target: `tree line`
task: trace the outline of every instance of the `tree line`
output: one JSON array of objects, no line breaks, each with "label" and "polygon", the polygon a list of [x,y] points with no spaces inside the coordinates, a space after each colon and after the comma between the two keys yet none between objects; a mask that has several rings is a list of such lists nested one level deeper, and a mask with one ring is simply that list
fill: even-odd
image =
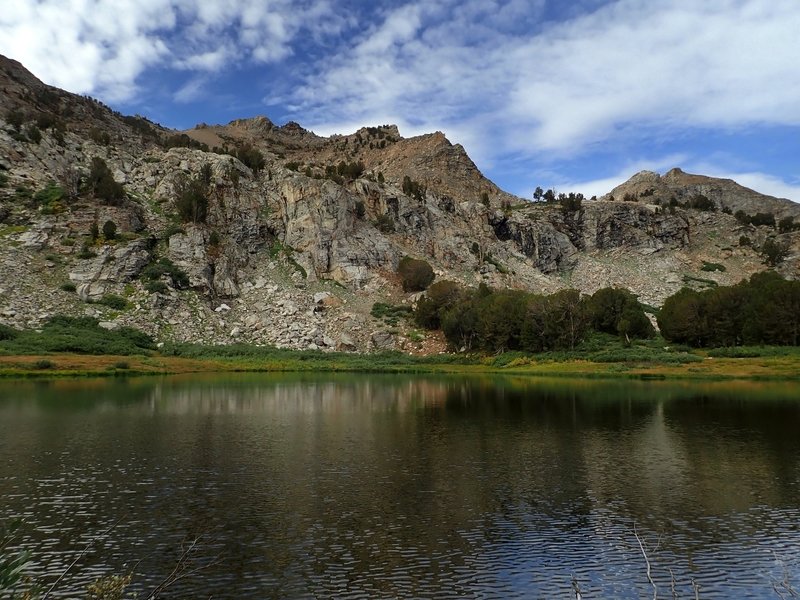
[{"label": "tree line", "polygon": [[797,345],[800,341],[800,282],[786,280],[773,270],[756,274],[733,286],[722,286],[702,291],[683,289],[666,300],[659,314],[658,323],[663,337],[669,341],[697,347],[709,347],[768,344],[773,345]]},{"label": "tree line", "polygon": [[425,297],[418,302],[414,317],[419,326],[429,329],[441,329],[450,345],[456,348],[494,352],[514,350],[533,352],[573,349],[593,330],[620,335],[628,344],[632,339],[653,337],[655,331],[636,296],[627,290],[616,288],[604,288],[589,296],[583,296],[575,289],[566,289],[550,295],[540,295],[517,290],[496,290],[482,284],[477,288],[464,288],[451,281],[441,281],[430,286]]},{"label": "tree line", "polygon": [[[635,339],[653,338],[656,332],[642,305],[631,291],[619,288],[603,288],[591,295],[582,295],[575,289],[562,290],[550,295],[535,294],[518,290],[498,290],[482,284],[477,288],[467,288],[451,281],[439,281],[429,286],[425,296],[418,301],[414,314],[416,324],[427,329],[442,331],[452,348],[497,353],[507,351],[539,352],[574,349],[594,331],[617,335],[628,345]],[[773,271],[766,271],[732,286],[722,286],[702,291],[685,288],[666,299],[657,320],[661,334],[668,342],[696,347],[712,347],[746,345],[798,345],[800,341],[800,281],[788,281]]]}]

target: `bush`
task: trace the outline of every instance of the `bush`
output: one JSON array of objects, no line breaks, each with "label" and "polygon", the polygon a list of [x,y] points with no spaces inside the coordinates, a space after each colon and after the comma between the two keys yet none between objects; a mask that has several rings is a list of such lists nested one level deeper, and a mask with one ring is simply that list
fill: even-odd
[{"label": "bush", "polygon": [[4,324],[0,324],[0,340],[10,340],[15,338],[18,336],[19,332],[13,328]]},{"label": "bush", "polygon": [[354,180],[359,178],[363,174],[365,167],[362,162],[354,162],[346,163],[343,161],[337,165],[337,174],[346,179],[350,179]]},{"label": "bush", "polygon": [[759,251],[767,266],[774,267],[782,263],[789,254],[789,250],[788,245],[777,241],[772,238],[767,238]]},{"label": "bush", "polygon": [[164,257],[149,265],[142,271],[141,276],[152,281],[160,280],[165,275],[169,277],[174,287],[181,289],[187,288],[190,282],[187,274],[173,263],[168,258]]},{"label": "bush", "polygon": [[17,132],[21,132],[21,127],[25,120],[25,116],[21,111],[17,110],[12,110],[7,112],[5,118],[6,122]]},{"label": "bush", "polygon": [[416,199],[421,202],[424,200],[426,193],[426,188],[417,182],[413,180],[408,176],[404,176],[402,184],[402,189],[403,193]]},{"label": "bush", "polygon": [[111,142],[111,138],[109,133],[100,129],[96,127],[92,127],[89,131],[88,135],[90,139],[99,145],[108,146]]},{"label": "bush", "polygon": [[76,284],[72,282],[66,282],[60,286],[60,289],[66,292],[76,292]]},{"label": "bush", "polygon": [[167,285],[163,281],[159,280],[152,280],[145,283],[145,289],[150,293],[166,293],[169,289]]},{"label": "bush", "polygon": [[47,184],[47,186],[34,194],[33,199],[39,206],[50,204],[60,201],[65,195],[63,188],[53,182]]},{"label": "bush", "polygon": [[360,201],[356,201],[354,209],[355,214],[358,219],[363,219],[366,213],[366,209],[364,201],[358,200]]},{"label": "bush", "polygon": [[40,130],[36,124],[30,124],[26,129],[26,136],[32,143],[39,144],[42,139],[42,135]]},{"label": "bush", "polygon": [[208,208],[207,187],[200,178],[189,181],[183,180],[178,184],[178,196],[176,200],[176,209],[183,222],[203,223],[206,221]]},{"label": "bush", "polygon": [[257,175],[264,167],[266,163],[263,154],[257,149],[248,144],[245,144],[238,148],[236,152],[236,156],[239,160],[253,171],[253,173]]},{"label": "bush", "polygon": [[102,229],[104,238],[108,241],[112,241],[116,239],[117,233],[117,227],[115,223],[111,220],[107,220],[104,224]]},{"label": "bush", "polygon": [[696,194],[687,202],[686,207],[691,208],[702,211],[717,211],[716,206],[712,200],[702,194]]},{"label": "bush", "polygon": [[85,243],[81,248],[80,252],[76,255],[80,259],[89,259],[94,258],[98,255],[88,247]]},{"label": "bush", "polygon": [[0,342],[0,348],[9,353],[18,354],[39,354],[47,352],[72,352],[97,355],[104,354],[126,355],[147,353],[156,348],[152,338],[140,331],[127,327],[109,331],[100,327],[96,319],[88,317],[71,317],[60,315],[49,318],[43,325],[41,332],[30,330],[21,331],[15,338]]},{"label": "bush", "polygon": [[722,264],[703,261],[702,268],[701,266],[701,271],[710,272],[716,272],[714,271],[725,272],[727,268]]},{"label": "bush", "polygon": [[115,181],[111,172],[105,161],[101,158],[95,157],[92,159],[90,172],[87,182],[88,187],[97,198],[110,205],[119,205],[125,199],[125,193],[122,184]]},{"label": "bush", "polygon": [[120,310],[125,310],[129,305],[128,301],[124,298],[120,296],[113,294],[107,294],[103,296],[97,302],[97,303],[108,307],[113,309]]},{"label": "bush", "polygon": [[416,259],[406,256],[399,262],[398,271],[404,291],[408,292],[423,291],[433,282],[435,275],[432,268],[426,261]]},{"label": "bush", "polygon": [[393,218],[388,214],[384,214],[378,216],[374,224],[377,229],[383,233],[393,233],[395,230],[395,226]]},{"label": "bush", "polygon": [[795,224],[792,216],[788,216],[781,219],[778,223],[778,229],[780,233],[787,233],[799,229],[800,225]]},{"label": "bush", "polygon": [[370,313],[375,318],[384,320],[388,325],[393,326],[397,325],[400,318],[404,318],[409,317],[412,311],[411,307],[403,305],[392,305],[380,302],[374,303]]},{"label": "bush", "polygon": [[450,309],[457,300],[461,291],[457,283],[447,280],[434,283],[430,285],[425,296],[418,301],[415,311],[415,320],[418,325],[427,329],[435,330],[441,328],[441,319],[444,312]]}]

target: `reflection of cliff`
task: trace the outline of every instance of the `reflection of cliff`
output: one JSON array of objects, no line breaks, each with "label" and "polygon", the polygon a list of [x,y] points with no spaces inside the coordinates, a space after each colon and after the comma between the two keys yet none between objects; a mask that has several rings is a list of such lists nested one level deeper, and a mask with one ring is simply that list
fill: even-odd
[{"label": "reflection of cliff", "polygon": [[149,410],[163,414],[332,414],[341,413],[352,414],[380,412],[406,412],[427,406],[433,406],[443,401],[446,388],[440,381],[413,378],[371,377],[352,376],[347,379],[335,380],[328,378],[299,382],[295,381],[282,382],[263,377],[250,383],[193,385],[164,388],[160,386],[154,387],[150,395]]},{"label": "reflection of cliff", "polygon": [[[141,556],[138,544],[145,540],[151,563],[140,569],[157,573],[166,559],[151,549],[179,545],[187,532],[206,531],[219,538],[225,562],[207,578],[223,590],[249,576],[263,586],[253,597],[334,597],[345,588],[369,597],[403,597],[470,596],[469,583],[490,564],[524,578],[569,564],[581,568],[628,537],[634,521],[645,531],[666,533],[662,548],[681,556],[733,534],[719,524],[733,512],[759,506],[796,510],[800,481],[800,443],[795,432],[800,405],[758,397],[758,388],[747,387],[747,400],[735,400],[735,391],[700,391],[703,386],[531,379],[382,377],[349,375],[340,377],[276,376],[147,380],[91,385],[73,399],[61,386],[19,386],[14,394],[0,394],[0,451],[12,460],[0,462],[0,482],[12,490],[5,498],[12,514],[28,514],[48,532],[76,522],[89,505],[96,515],[130,515],[129,526],[119,528],[120,556]],[[748,521],[779,538],[780,518],[764,525],[757,516]]]}]

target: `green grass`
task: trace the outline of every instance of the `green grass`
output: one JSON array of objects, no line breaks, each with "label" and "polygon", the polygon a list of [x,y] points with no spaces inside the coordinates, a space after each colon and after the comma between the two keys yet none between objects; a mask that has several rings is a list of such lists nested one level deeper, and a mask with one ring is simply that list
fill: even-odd
[{"label": "green grass", "polygon": [[124,327],[110,331],[100,327],[96,319],[84,317],[55,316],[46,321],[40,331],[32,330],[15,330],[6,326],[0,334],[0,354],[11,355],[33,355],[66,352],[99,355],[103,354],[114,355],[127,355],[147,353],[155,349],[154,341],[145,334],[132,328]]},{"label": "green grass", "polygon": [[374,317],[384,321],[386,324],[394,327],[398,325],[400,319],[411,318],[413,310],[410,306],[402,305],[394,305],[381,302],[374,303],[370,313]]},{"label": "green grass", "polygon": [[791,346],[737,346],[735,347],[724,347],[709,349],[707,355],[714,358],[745,358],[768,357],[796,357],[800,358],[800,348]]}]

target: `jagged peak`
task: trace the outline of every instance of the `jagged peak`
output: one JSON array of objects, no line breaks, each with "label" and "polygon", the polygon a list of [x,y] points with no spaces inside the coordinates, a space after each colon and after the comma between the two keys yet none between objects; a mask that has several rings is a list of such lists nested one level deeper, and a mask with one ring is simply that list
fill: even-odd
[{"label": "jagged peak", "polygon": [[268,117],[261,115],[249,118],[237,119],[229,122],[229,126],[243,128],[260,131],[271,131],[275,126],[274,124]]}]

